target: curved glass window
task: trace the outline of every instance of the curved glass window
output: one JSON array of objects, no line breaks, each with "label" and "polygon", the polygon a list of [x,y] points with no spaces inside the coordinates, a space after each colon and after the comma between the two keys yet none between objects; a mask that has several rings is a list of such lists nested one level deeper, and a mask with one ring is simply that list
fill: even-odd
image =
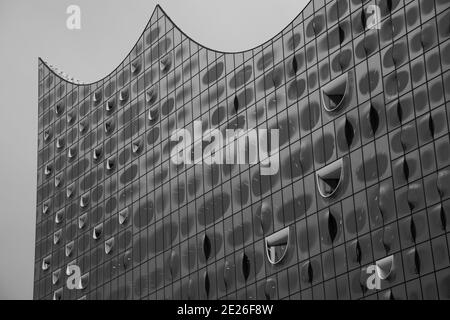
[{"label": "curved glass window", "polygon": [[42,270],[45,271],[49,269],[50,268],[51,260],[51,255],[50,255],[46,257],[45,257],[42,262]]},{"label": "curved glass window", "polygon": [[50,141],[52,137],[52,133],[51,130],[48,130],[44,131],[44,141],[46,142]]},{"label": "curved glass window", "polygon": [[68,158],[71,159],[75,158],[77,153],[76,151],[77,151],[75,147],[71,147],[70,149],[69,147],[68,154]]},{"label": "curved glass window", "polygon": [[88,285],[89,281],[89,273],[85,273],[87,274],[82,275],[80,279],[80,289],[86,289]]},{"label": "curved glass window", "polygon": [[110,134],[114,129],[114,122],[112,121],[107,121],[104,125],[104,130],[106,134]]},{"label": "curved glass window", "polygon": [[125,103],[128,99],[129,94],[127,89],[123,89],[125,90],[120,91],[119,96],[119,100],[123,103]]},{"label": "curved glass window", "polygon": [[84,214],[78,218],[78,225],[79,229],[85,228],[83,227],[86,225],[87,219],[87,214]]},{"label": "curved glass window", "polygon": [[359,240],[354,240],[350,245],[351,250],[350,253],[353,257],[354,261],[358,263],[359,264],[361,264],[362,258],[362,251],[361,246]]},{"label": "curved glass window", "polygon": [[135,154],[139,154],[141,152],[143,143],[142,142],[141,140],[137,140],[132,143],[132,152]]},{"label": "curved glass window", "polygon": [[298,64],[297,60],[295,56],[293,56],[292,61],[292,69],[294,74],[296,74],[298,70]]},{"label": "curved glass window", "polygon": [[73,112],[68,114],[67,115],[67,123],[70,125],[74,124],[75,120],[76,120],[76,116],[75,112]]},{"label": "curved glass window", "polygon": [[325,110],[330,111],[328,112],[336,111],[341,108],[344,103],[346,97],[348,92],[348,73],[344,73],[323,87],[321,91],[322,96],[322,100]]},{"label": "curved glass window", "polygon": [[62,229],[59,230],[54,233],[54,237],[53,242],[55,245],[59,243],[62,237]]},{"label": "curved glass window", "polygon": [[101,92],[97,91],[98,92],[94,92],[93,98],[93,102],[97,103],[101,101],[101,96],[102,96]]},{"label": "curved glass window", "polygon": [[52,284],[55,285],[59,282],[60,277],[61,273],[61,269],[59,269],[55,270],[52,274]]},{"label": "curved glass window", "polygon": [[97,226],[93,229],[93,239],[97,239],[96,240],[100,238],[103,230],[103,224],[101,224]]},{"label": "curved glass window", "polygon": [[63,290],[64,289],[60,288],[55,291],[54,292],[53,296],[53,300],[62,300],[63,294]]},{"label": "curved glass window", "polygon": [[55,218],[55,222],[56,224],[60,224],[62,222],[64,215],[64,209],[61,210],[57,212],[56,211]]},{"label": "curved glass window", "polygon": [[287,227],[265,238],[266,252],[268,260],[272,264],[277,264],[282,261],[287,252],[288,247],[289,243],[289,233],[290,235],[289,227]]},{"label": "curved glass window", "polygon": [[[152,104],[156,101],[157,95],[156,91],[154,87],[152,87],[147,91],[145,96],[147,104]],[[150,116],[151,115],[149,111],[149,118]],[[150,118],[149,120],[151,120]]]},{"label": "curved glass window", "polygon": [[447,230],[447,214],[445,209],[443,205],[441,205],[440,208],[439,216],[440,220],[441,228],[443,231]]},{"label": "curved glass window", "polygon": [[62,183],[63,179],[62,174],[58,175],[55,178],[55,184],[54,182],[55,187],[59,187]]},{"label": "curved glass window", "polygon": [[67,198],[71,198],[73,196],[75,187],[74,184],[72,184],[68,186],[66,190],[66,196]]},{"label": "curved glass window", "polygon": [[168,54],[160,60],[160,70],[163,72],[168,72],[170,70],[172,62],[172,58],[171,54]]},{"label": "curved glass window", "polygon": [[326,220],[327,224],[328,234],[330,238],[331,242],[335,242],[334,241],[337,237],[339,229],[338,223],[335,217],[329,209],[326,215]]},{"label": "curved glass window", "polygon": [[46,140],[46,142],[50,140],[52,136],[52,134],[50,130],[45,130],[43,136],[45,142]]},{"label": "curved glass window", "polygon": [[66,257],[70,257],[73,251],[74,247],[74,241],[72,241],[67,244],[66,243],[65,249],[65,253]]},{"label": "curved glass window", "polygon": [[81,196],[80,201],[80,207],[82,207],[83,208],[88,206],[89,202],[89,194],[85,194]]},{"label": "curved glass window", "polygon": [[320,194],[323,198],[328,198],[334,195],[337,191],[342,182],[343,178],[344,164],[344,159],[342,158],[338,160],[321,169],[316,172],[316,181],[318,190]]},{"label": "curved glass window", "polygon": [[106,254],[110,254],[113,249],[114,245],[114,237],[111,238],[105,241],[105,252]]},{"label": "curved glass window", "polygon": [[115,165],[115,160],[112,156],[112,158],[107,159],[106,164],[106,169],[110,171],[114,169]]},{"label": "curved glass window", "polygon": [[47,164],[44,169],[44,174],[47,176],[51,175],[52,171],[52,166],[51,164]]},{"label": "curved glass window", "polygon": [[371,104],[369,109],[369,113],[368,116],[371,129],[373,135],[375,135],[379,127],[379,115],[377,109]]},{"label": "curved glass window", "polygon": [[203,237],[203,251],[205,259],[206,260],[208,260],[211,254],[211,241],[209,237],[205,234]]},{"label": "curved glass window", "polygon": [[112,100],[108,100],[105,105],[105,110],[108,112],[112,111],[114,108],[115,103],[114,99],[110,99]]},{"label": "curved glass window", "polygon": [[250,274],[250,260],[246,254],[244,252],[242,255],[242,273],[244,277],[244,279],[246,282]]},{"label": "curved glass window", "polygon": [[67,264],[66,268],[66,272],[65,272],[67,276],[70,276],[72,273],[70,266],[75,266],[77,265],[76,260],[73,260]]},{"label": "curved glass window", "polygon": [[64,109],[62,105],[58,104],[56,105],[54,110],[56,115],[59,116],[63,113]]},{"label": "curved glass window", "polygon": [[65,144],[64,139],[62,138],[58,138],[56,141],[56,147],[58,150],[63,148]]},{"label": "curved glass window", "polygon": [[50,203],[51,202],[47,201],[43,203],[42,208],[42,212],[43,214],[47,214],[50,210]]},{"label": "curved glass window", "polygon": [[100,160],[102,153],[102,148],[100,147],[98,148],[96,148],[93,152],[93,159],[97,161]]},{"label": "curved glass window", "polygon": [[203,275],[203,279],[204,287],[206,298],[210,297],[209,296],[210,290],[210,283],[209,276],[207,271],[205,271]]},{"label": "curved glass window", "polygon": [[391,275],[394,269],[394,256],[392,255],[387,257],[386,257],[377,261],[376,262],[376,270],[377,274],[380,279],[385,280]]},{"label": "curved glass window", "polygon": [[79,127],[79,131],[81,134],[85,134],[83,133],[87,132],[89,126],[87,121],[82,121],[84,122],[80,122]]},{"label": "curved glass window", "polygon": [[141,66],[141,65],[139,61],[135,61],[131,63],[131,73],[134,75],[138,74],[140,72]]},{"label": "curved glass window", "polygon": [[127,221],[129,213],[128,210],[128,208],[126,208],[124,209],[119,212],[119,216],[118,220],[120,225],[122,225]]}]

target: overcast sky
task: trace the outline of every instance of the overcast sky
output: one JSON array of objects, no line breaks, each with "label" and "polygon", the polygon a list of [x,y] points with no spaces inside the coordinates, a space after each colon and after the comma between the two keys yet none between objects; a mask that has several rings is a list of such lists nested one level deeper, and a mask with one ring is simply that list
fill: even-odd
[{"label": "overcast sky", "polygon": [[[252,48],[271,38],[291,22],[306,4],[307,0],[165,0],[158,1],[138,0],[0,0],[0,223],[0,299],[31,299],[33,289],[37,148],[37,65],[39,56],[74,77],[88,83],[100,79],[111,72],[129,52],[144,29],[157,3],[188,36],[207,47],[222,51],[240,51]],[[67,30],[66,25],[66,9],[71,3],[81,7],[81,30]]]}]

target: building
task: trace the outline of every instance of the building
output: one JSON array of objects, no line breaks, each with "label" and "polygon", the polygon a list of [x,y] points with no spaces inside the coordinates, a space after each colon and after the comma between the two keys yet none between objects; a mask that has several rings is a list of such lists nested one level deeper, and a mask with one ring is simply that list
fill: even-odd
[{"label": "building", "polygon": [[[450,299],[449,227],[450,221],[450,2],[446,0],[381,0],[377,1],[343,0],[331,1],[313,0],[284,30],[262,45],[244,52],[224,53],[205,48],[184,34],[158,6],[132,51],[112,73],[95,83],[85,84],[65,78],[39,59],[39,120],[37,212],[34,299],[308,299]],[[193,121],[201,121],[201,129],[279,129],[279,170],[273,175],[261,175],[259,163],[244,165],[219,164],[177,165],[170,158],[176,142],[169,139],[177,128],[193,129]],[[68,289],[66,270],[71,264],[80,267],[79,289]],[[205,141],[196,140],[195,145],[205,146]]]}]

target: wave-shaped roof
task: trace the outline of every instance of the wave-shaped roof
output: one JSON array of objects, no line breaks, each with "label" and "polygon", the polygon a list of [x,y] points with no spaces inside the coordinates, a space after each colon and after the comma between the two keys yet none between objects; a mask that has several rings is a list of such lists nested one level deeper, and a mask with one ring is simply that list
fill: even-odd
[{"label": "wave-shaped roof", "polygon": [[[210,48],[201,44],[184,32],[181,28],[176,25],[173,21],[161,7],[159,4],[157,4],[146,26],[133,47],[130,51],[118,65],[117,67],[112,70],[109,74],[97,80],[90,83],[86,83],[75,78],[69,75],[60,69],[41,58],[38,60],[44,65],[57,77],[69,83],[80,85],[91,85],[102,81],[118,70],[137,49],[146,32],[150,27],[154,23],[162,18],[166,18],[166,24],[169,23],[173,25],[173,27],[182,37],[187,39],[200,47],[219,54],[244,54],[250,52],[271,42],[281,34],[296,20],[300,17],[305,10],[304,8],[287,26],[270,38],[261,44],[260,44],[248,49],[239,51],[222,51]],[[310,0],[305,7],[306,8],[312,4],[312,0]]]}]

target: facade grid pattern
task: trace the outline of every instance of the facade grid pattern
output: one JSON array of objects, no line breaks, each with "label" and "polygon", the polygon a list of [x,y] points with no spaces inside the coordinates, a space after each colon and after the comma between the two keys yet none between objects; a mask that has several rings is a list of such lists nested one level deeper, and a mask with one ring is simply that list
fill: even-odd
[{"label": "facade grid pattern", "polygon": [[[158,6],[137,43],[121,64],[108,77],[91,84],[76,84],[60,77],[48,64],[39,59],[37,211],[34,299],[450,299],[450,260],[448,224],[450,220],[450,2],[446,0],[312,0],[285,30],[259,47],[239,53],[222,53],[203,47],[185,35]],[[175,165],[169,156],[175,144],[169,137],[178,128],[194,129],[194,121],[201,121],[203,129],[279,129],[279,172],[270,176],[260,175],[260,164]],[[341,175],[336,193],[326,199],[319,191],[319,174],[342,160]],[[289,228],[284,258],[275,264],[268,260],[266,239]],[[368,266],[387,260],[390,276],[383,280],[381,290],[370,290],[365,286]],[[83,273],[83,290],[68,290],[65,269],[71,263],[78,265]],[[380,29],[365,29],[364,12],[374,3],[380,10]],[[201,138],[192,143],[205,145]]]}]

